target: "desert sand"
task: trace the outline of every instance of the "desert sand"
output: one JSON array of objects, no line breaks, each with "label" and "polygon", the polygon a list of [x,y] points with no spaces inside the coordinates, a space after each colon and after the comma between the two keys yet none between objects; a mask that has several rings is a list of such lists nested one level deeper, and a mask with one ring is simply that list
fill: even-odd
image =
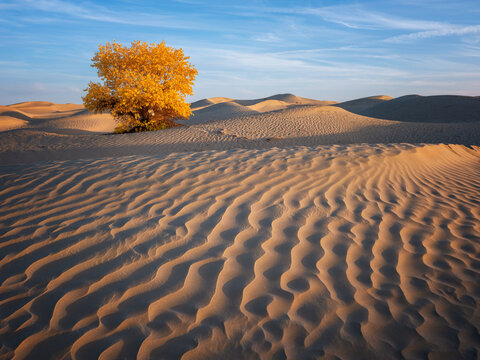
[{"label": "desert sand", "polygon": [[111,135],[116,123],[108,114],[90,115],[81,105],[34,102],[0,106],[0,359],[458,359],[478,359],[480,347],[480,98],[459,96],[391,98],[387,96],[375,96],[342,103],[304,99],[287,93],[256,100],[212,98],[193,103],[194,116],[176,128],[151,133]]}]

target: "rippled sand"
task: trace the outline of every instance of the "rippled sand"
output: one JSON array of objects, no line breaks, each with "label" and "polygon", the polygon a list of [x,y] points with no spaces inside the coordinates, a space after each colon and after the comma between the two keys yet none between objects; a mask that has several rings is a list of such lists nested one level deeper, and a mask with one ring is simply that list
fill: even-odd
[{"label": "rippled sand", "polygon": [[5,165],[0,167],[0,358],[29,359],[133,359],[300,359],[477,358],[480,352],[480,220],[480,148],[457,145],[373,145],[360,144],[256,149],[236,149]]}]

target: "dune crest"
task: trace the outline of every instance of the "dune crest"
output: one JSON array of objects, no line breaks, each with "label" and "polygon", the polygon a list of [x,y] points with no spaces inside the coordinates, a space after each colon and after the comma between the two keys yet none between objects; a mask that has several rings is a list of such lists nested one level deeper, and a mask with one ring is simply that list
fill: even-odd
[{"label": "dune crest", "polygon": [[252,105],[248,107],[260,113],[279,110],[282,110],[290,106],[292,104],[279,100],[265,100]]},{"label": "dune crest", "polygon": [[2,355],[19,359],[35,358],[47,351],[50,357],[84,359],[149,358],[186,359],[213,358],[360,358],[469,358],[480,352],[478,312],[479,308],[480,198],[480,148],[448,145],[356,145],[173,153],[161,156],[134,156],[1,167],[0,212],[0,294]]},{"label": "dune crest", "polygon": [[217,104],[220,103],[234,101],[233,99],[224,97],[214,97],[210,98],[204,99],[191,103],[191,107],[192,111],[200,110],[211,105]]},{"label": "dune crest", "polygon": [[57,104],[50,102],[36,101],[27,102],[19,103],[7,106],[8,107],[22,112],[32,118],[38,118],[60,116],[67,116],[72,115],[78,112],[85,112],[83,105],[67,103],[68,104]]},{"label": "dune crest", "polygon": [[376,105],[393,99],[392,97],[385,95],[377,95],[379,96],[374,96],[357,99],[344,102],[335,104],[332,104],[332,106],[339,107],[346,110],[354,113],[358,113],[363,115],[366,110]]},{"label": "dune crest", "polygon": [[220,97],[206,99],[197,101],[191,104],[191,108],[193,112],[193,117],[183,124],[198,124],[208,122],[214,120],[221,120],[241,116],[252,115],[260,113],[265,113],[292,108],[299,106],[325,106],[337,103],[333,101],[322,101],[299,97],[292,94],[278,94],[269,97],[249,100],[243,100]]}]

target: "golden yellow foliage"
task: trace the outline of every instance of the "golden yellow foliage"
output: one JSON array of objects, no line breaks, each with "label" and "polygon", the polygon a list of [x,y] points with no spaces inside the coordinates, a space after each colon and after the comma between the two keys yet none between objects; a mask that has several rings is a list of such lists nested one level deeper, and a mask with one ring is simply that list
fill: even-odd
[{"label": "golden yellow foliage", "polygon": [[100,46],[92,59],[92,67],[97,67],[98,75],[103,83],[90,82],[83,100],[86,108],[97,113],[101,112],[110,111],[114,117],[123,121],[120,128],[124,131],[133,131],[154,130],[168,127],[174,124],[172,120],[180,118],[187,119],[191,114],[190,105],[185,102],[185,95],[193,95],[192,84],[198,72],[188,61],[189,57],[184,56],[183,50],[166,46],[163,41],[158,44],[135,41],[128,47],[115,42]]}]

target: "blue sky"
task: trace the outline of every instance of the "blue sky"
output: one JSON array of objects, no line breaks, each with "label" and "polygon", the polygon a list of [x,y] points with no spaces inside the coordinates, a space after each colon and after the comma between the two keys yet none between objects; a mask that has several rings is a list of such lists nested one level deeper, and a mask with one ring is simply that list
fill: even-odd
[{"label": "blue sky", "polygon": [[438,1],[431,0],[353,1],[272,1],[263,0],[223,1],[212,0],[142,1],[0,0],[0,105],[32,100],[81,103],[82,91],[90,81],[96,79],[96,70],[90,67],[90,60],[100,44],[114,40],[127,44],[134,40],[153,42],[166,41],[167,45],[182,49],[199,71],[191,101],[214,96],[238,98],[255,98],[288,92],[311,98],[342,101],[365,96],[384,94],[395,96],[415,93],[424,95],[447,94],[480,95],[480,8],[478,0]]}]

